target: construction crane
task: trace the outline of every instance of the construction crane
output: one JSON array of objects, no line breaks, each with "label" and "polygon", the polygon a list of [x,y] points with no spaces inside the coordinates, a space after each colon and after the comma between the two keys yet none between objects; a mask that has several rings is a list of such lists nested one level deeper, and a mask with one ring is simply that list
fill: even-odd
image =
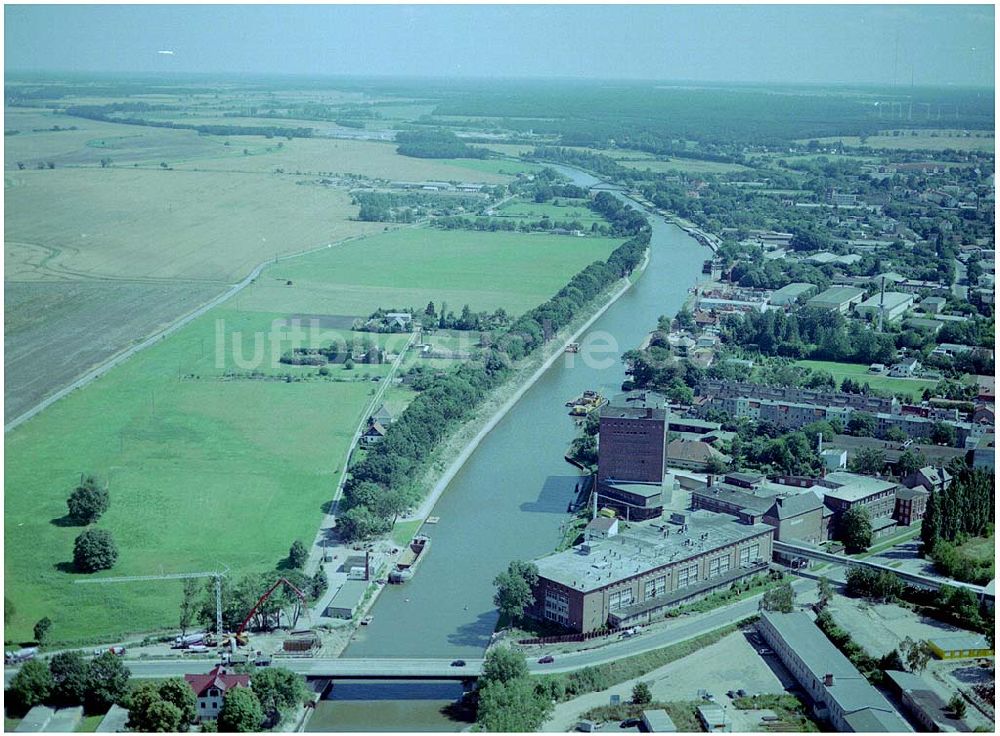
[{"label": "construction crane", "polygon": [[78,584],[95,584],[141,582],[148,581],[208,578],[214,578],[216,603],[216,632],[221,644],[223,628],[222,615],[222,599],[221,595],[222,579],[229,571],[228,567],[220,571],[195,572],[191,573],[178,573],[154,575],[113,577],[74,581]]},{"label": "construction crane", "polygon": [[288,580],[282,576],[261,596],[250,610],[238,628],[235,635],[237,637],[242,636],[247,625],[253,616],[264,602],[273,594],[282,583],[286,584],[294,593],[302,603],[302,607],[312,623],[312,616],[309,610],[308,601],[304,593]]}]

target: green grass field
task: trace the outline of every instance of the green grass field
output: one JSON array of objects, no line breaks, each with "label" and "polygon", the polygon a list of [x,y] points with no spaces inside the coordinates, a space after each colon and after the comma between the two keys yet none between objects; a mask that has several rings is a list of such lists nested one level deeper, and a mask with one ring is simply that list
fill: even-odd
[{"label": "green grass field", "polygon": [[504,205],[499,212],[499,216],[510,217],[516,217],[520,219],[537,220],[547,216],[554,221],[560,221],[577,220],[588,226],[593,222],[603,222],[602,218],[596,213],[589,209],[581,200],[560,200],[560,204],[527,202],[522,200],[514,200]]},{"label": "green grass field", "polygon": [[970,557],[980,560],[992,560],[995,555],[995,535],[991,533],[989,537],[976,537],[966,540],[959,548],[962,553]]},{"label": "green grass field", "polygon": [[899,135],[881,135],[869,136],[863,145],[860,138],[854,136],[830,137],[817,139],[822,145],[843,145],[853,147],[864,145],[875,149],[894,150],[933,151],[946,150],[969,151],[993,153],[995,149],[995,138],[980,131],[967,136],[964,131],[944,130],[902,130]]},{"label": "green grass field", "polygon": [[335,259],[322,252],[278,264],[259,280],[249,293],[239,298],[241,308],[249,310],[294,311],[322,314],[366,315],[378,306],[423,308],[431,300],[439,308],[444,301],[450,310],[458,313],[466,303],[476,312],[502,307],[517,315],[549,298],[563,286],[571,276],[595,260],[605,258],[622,241],[612,238],[584,238],[539,234],[444,231],[431,228],[407,228],[374,236],[337,246]]},{"label": "green grass field", "polygon": [[[587,263],[607,255],[617,240],[502,233],[469,233],[416,229],[383,234],[271,267],[250,290],[59,402],[7,435],[5,467],[5,593],[18,610],[7,630],[7,639],[27,641],[34,623],[45,615],[53,619],[52,641],[80,643],[175,627],[181,583],[74,585],[82,577],[70,569],[73,541],[81,529],[64,525],[65,499],[83,472],[110,480],[112,507],[96,526],[113,532],[121,553],[114,569],[98,576],[139,575],[230,567],[232,574],[273,569],[296,538],[311,543],[321,516],[321,505],[331,497],[348,442],[376,386],[372,381],[337,382],[348,375],[385,375],[386,366],[331,367],[331,379],[318,379],[316,367],[286,367],[274,361],[290,345],[287,335],[273,348],[261,341],[262,372],[315,377],[304,381],[219,380],[225,370],[249,370],[253,366],[236,364],[231,347],[235,332],[244,362],[254,355],[255,334],[269,334],[273,320],[293,314],[368,314],[380,305],[423,305],[444,300],[456,311],[467,301],[476,309],[503,307],[516,314],[546,299]],[[412,392],[393,389],[387,398],[392,410],[401,411]],[[383,344],[400,336],[367,335]],[[223,336],[222,362],[216,353],[219,330]]]},{"label": "green grass field", "polygon": [[748,167],[739,164],[682,158],[675,158],[668,161],[654,160],[622,160],[618,162],[626,168],[643,171],[648,169],[656,173],[675,171],[693,174],[716,174],[749,171]]},{"label": "green grass field", "polygon": [[867,366],[856,364],[823,361],[801,360],[794,364],[814,369],[826,371],[833,374],[834,378],[839,385],[845,378],[849,378],[862,384],[867,383],[874,389],[894,394],[908,394],[914,400],[919,400],[925,388],[933,388],[937,382],[932,380],[895,378],[884,375],[878,375],[870,373]]}]

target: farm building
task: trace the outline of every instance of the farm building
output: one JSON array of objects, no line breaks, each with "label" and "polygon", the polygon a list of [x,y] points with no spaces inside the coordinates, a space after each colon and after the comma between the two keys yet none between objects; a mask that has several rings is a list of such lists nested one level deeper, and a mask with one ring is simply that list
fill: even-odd
[{"label": "farm building", "polygon": [[994,652],[985,636],[976,634],[957,634],[928,639],[928,644],[935,655],[940,659],[953,659],[983,657],[993,656]]}]

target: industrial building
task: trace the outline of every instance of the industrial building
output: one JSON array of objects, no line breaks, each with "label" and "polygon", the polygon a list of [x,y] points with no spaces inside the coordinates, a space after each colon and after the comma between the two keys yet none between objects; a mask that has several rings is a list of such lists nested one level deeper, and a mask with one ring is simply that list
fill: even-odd
[{"label": "industrial building", "polygon": [[807,614],[802,612],[784,613],[762,611],[757,627],[762,636],[813,702],[816,715],[828,721],[838,732],[909,732],[913,730],[879,691],[875,689],[814,623]]},{"label": "industrial building", "polygon": [[991,657],[995,652],[984,635],[967,633],[936,637],[928,640],[928,645],[938,659],[954,659],[984,657]]},{"label": "industrial building", "polygon": [[887,686],[897,695],[911,716],[925,732],[968,732],[972,730],[962,719],[956,718],[947,704],[921,677],[908,672],[887,669],[885,673]]},{"label": "industrial building", "polygon": [[816,290],[816,286],[809,283],[794,282],[787,285],[773,292],[768,299],[769,304],[779,307],[794,304],[801,297],[810,294]]},{"label": "industrial building", "polygon": [[706,488],[692,490],[691,500],[692,508],[696,510],[702,509],[734,516],[747,523],[763,523],[774,527],[776,541],[799,541],[814,544],[824,541],[824,503],[818,486],[811,489],[792,488],[767,481],[763,476],[740,473],[729,473],[720,480],[710,476]]},{"label": "industrial building", "polygon": [[898,320],[911,308],[914,302],[914,295],[902,292],[887,292],[876,294],[857,305],[855,312],[860,316],[877,322],[880,317],[886,323]]},{"label": "industrial building", "polygon": [[839,312],[844,314],[850,311],[851,307],[861,303],[864,297],[864,290],[855,287],[839,286],[834,286],[809,299],[806,303],[807,307]]},{"label": "industrial building", "polygon": [[362,602],[370,584],[367,580],[348,579],[333,597],[327,607],[324,615],[331,618],[352,619]]},{"label": "industrial building", "polygon": [[583,634],[608,625],[616,627],[648,622],[672,607],[691,602],[742,579],[764,571],[771,557],[774,527],[764,524],[747,524],[729,516],[703,511],[672,515],[672,520],[635,524],[615,535],[599,541],[593,540],[536,560],[539,577],[533,592],[534,602],[527,612],[536,618],[554,621]]},{"label": "industrial building", "polygon": [[624,518],[632,520],[644,520],[659,517],[662,513],[665,495],[669,495],[675,484],[675,477],[665,472],[667,412],[665,397],[653,392],[635,391],[617,396],[599,410],[599,454],[596,492],[601,505],[614,509]]}]

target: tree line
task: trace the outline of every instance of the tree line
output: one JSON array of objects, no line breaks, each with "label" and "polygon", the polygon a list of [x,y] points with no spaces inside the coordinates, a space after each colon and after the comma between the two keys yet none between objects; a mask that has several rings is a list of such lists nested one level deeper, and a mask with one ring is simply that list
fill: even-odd
[{"label": "tree line", "polygon": [[[245,126],[210,124],[192,124],[130,116],[121,116],[114,114],[124,107],[120,104],[101,106],[74,106],[66,108],[63,112],[67,115],[99,121],[130,125],[173,129],[192,130],[204,135],[230,136],[235,135],[258,135],[270,138],[274,137],[297,138],[310,138],[313,134],[313,128],[294,128],[275,126]],[[133,109],[130,105],[127,109]]]},{"label": "tree line", "polygon": [[650,231],[646,229],[614,250],[605,261],[595,261],[573,277],[555,296],[521,316],[509,326],[483,334],[483,347],[474,358],[451,372],[423,381],[424,388],[388,429],[382,441],[370,448],[364,457],[353,465],[344,487],[349,509],[338,519],[341,534],[348,539],[363,539],[387,531],[400,506],[410,501],[405,490],[410,487],[413,477],[439,442],[455,425],[469,417],[491,389],[499,385],[509,376],[512,364],[538,349],[604,289],[619,279],[628,275],[640,264],[649,243]]},{"label": "tree line", "polygon": [[992,475],[982,469],[973,469],[963,462],[954,462],[948,466],[953,475],[951,482],[945,489],[932,493],[928,499],[921,530],[924,554],[932,558],[937,568],[946,576],[965,582],[984,584],[992,580],[994,565],[989,557],[975,558],[961,551],[960,547],[968,538],[991,536],[995,517],[995,481]]},{"label": "tree line", "polygon": [[420,158],[464,158],[485,159],[490,155],[490,151],[485,148],[471,146],[465,143],[452,132],[445,130],[400,131],[396,136],[397,152],[402,155]]}]

